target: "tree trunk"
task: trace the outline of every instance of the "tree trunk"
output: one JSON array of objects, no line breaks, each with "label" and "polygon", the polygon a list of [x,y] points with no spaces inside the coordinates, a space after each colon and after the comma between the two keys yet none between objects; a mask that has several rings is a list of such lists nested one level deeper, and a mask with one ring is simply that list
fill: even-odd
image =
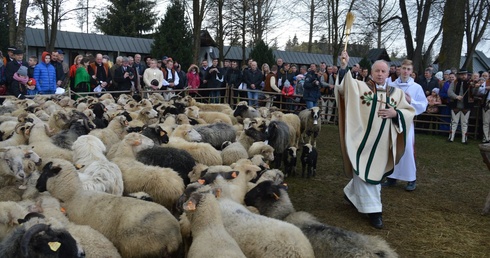
[{"label": "tree trunk", "polygon": [[15,42],[15,46],[16,46],[21,49],[24,49],[25,30],[26,28],[26,20],[27,10],[29,6],[29,0],[22,0],[20,5],[19,14],[19,20],[16,32]]},{"label": "tree trunk", "polygon": [[7,11],[9,27],[9,45],[11,46],[15,45],[16,35],[16,30],[17,26],[16,25],[15,8],[15,4],[14,0],[8,0],[7,5]]},{"label": "tree trunk", "polygon": [[460,61],[463,42],[465,22],[465,1],[453,0],[447,0],[444,9],[444,15],[442,24],[443,28],[443,33],[442,42],[439,55],[439,70],[443,70],[453,68],[460,68]]},{"label": "tree trunk", "polygon": [[202,20],[203,16],[200,14],[204,11],[205,0],[193,0],[193,52],[194,62],[195,64],[199,64],[199,57],[201,41],[200,37],[200,33],[202,24]]},{"label": "tree trunk", "polygon": [[312,47],[313,41],[312,43],[314,21],[315,5],[315,1],[313,0],[311,0],[310,5],[310,12],[309,29],[308,47],[308,53],[311,53],[312,51]]},{"label": "tree trunk", "polygon": [[410,27],[410,23],[409,22],[407,9],[405,0],[400,0],[399,3],[400,4],[401,18],[402,27],[404,31],[405,38],[405,42],[407,53],[407,57],[409,58],[413,58],[414,52],[413,39]]},{"label": "tree trunk", "polygon": [[245,64],[246,64],[246,35],[245,37],[246,31],[246,21],[247,21],[246,17],[246,13],[248,8],[247,3],[247,1],[242,1],[243,12],[242,19],[241,30],[242,28],[242,65]]},{"label": "tree trunk", "polygon": [[219,0],[217,1],[218,7],[218,25],[217,38],[217,42],[219,54],[219,61],[222,62],[224,61],[224,35],[223,16],[223,12],[224,0]]}]

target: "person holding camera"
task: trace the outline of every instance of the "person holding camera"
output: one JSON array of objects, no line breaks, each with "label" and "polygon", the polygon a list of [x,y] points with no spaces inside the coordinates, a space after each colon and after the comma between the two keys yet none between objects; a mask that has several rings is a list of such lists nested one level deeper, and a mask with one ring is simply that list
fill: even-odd
[{"label": "person holding camera", "polygon": [[136,86],[136,81],[137,77],[134,68],[130,67],[129,64],[129,60],[127,57],[123,57],[121,67],[120,67],[115,70],[114,79],[116,81],[118,86],[115,90],[120,91],[130,91],[135,84]]},{"label": "person holding camera", "polygon": [[311,65],[310,63],[310,68],[305,77],[303,87],[304,89],[303,98],[306,104],[307,109],[318,106],[318,98],[319,100],[321,96],[320,87],[320,78],[318,74],[317,73],[317,65],[313,63]]},{"label": "person holding camera", "polygon": [[[167,61],[166,66],[163,70],[162,68],[163,75],[164,77],[162,90],[170,90],[174,89],[179,86],[180,79],[177,72],[174,68],[174,63],[172,59],[168,57]],[[165,100],[168,100],[174,96],[175,94],[176,93],[170,91],[168,92],[164,92],[164,96]]]}]

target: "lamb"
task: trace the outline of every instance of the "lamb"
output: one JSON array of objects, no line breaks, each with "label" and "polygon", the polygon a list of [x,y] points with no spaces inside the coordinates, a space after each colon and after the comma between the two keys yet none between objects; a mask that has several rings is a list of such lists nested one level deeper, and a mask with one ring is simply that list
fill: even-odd
[{"label": "lamb", "polygon": [[288,125],[289,129],[290,137],[290,141],[289,145],[297,148],[298,147],[298,143],[300,139],[301,133],[301,123],[300,119],[298,115],[292,113],[286,114],[280,111],[276,111],[271,113],[271,121],[280,121],[284,122]]},{"label": "lamb", "polygon": [[101,129],[107,127],[109,122],[107,121],[109,120],[105,119],[104,115],[107,110],[104,104],[100,102],[92,104],[88,107],[88,108],[92,110],[95,116],[93,120],[93,122],[97,128]]},{"label": "lamb", "polygon": [[265,107],[260,107],[256,110],[259,112],[260,116],[261,117],[265,119],[270,119],[271,117],[271,112],[269,108]]},{"label": "lamb", "polygon": [[296,175],[297,155],[297,148],[295,147],[289,147],[287,150],[287,152],[284,158],[285,170],[285,176],[294,176]]},{"label": "lamb", "polygon": [[248,154],[246,149],[243,146],[243,145],[238,142],[233,143],[229,141],[225,141],[222,145],[221,158],[222,156],[223,165],[230,165],[241,159],[248,158]]},{"label": "lamb", "polygon": [[157,204],[143,201],[132,198],[122,197],[99,192],[84,190],[73,165],[63,160],[54,160],[45,165],[36,187],[40,192],[49,191],[52,196],[63,201],[63,208],[67,210],[68,218],[75,223],[83,225],[88,225],[97,230],[111,241],[123,257],[168,257],[177,251],[182,241],[178,222],[167,209]]},{"label": "lamb", "polygon": [[36,153],[44,159],[57,158],[66,159],[64,160],[73,161],[73,156],[72,151],[59,147],[52,143],[50,137],[46,133],[47,129],[45,123],[38,123],[33,125],[30,130],[25,134],[29,136],[29,145],[33,146],[36,150]]},{"label": "lamb", "polygon": [[72,148],[73,152],[73,161],[78,165],[83,167],[78,171],[80,179],[82,182],[83,189],[104,192],[116,195],[121,196],[123,192],[123,186],[122,173],[118,166],[107,159],[104,154],[106,152],[106,148],[102,141],[96,137],[91,135],[85,135],[79,137],[73,144]]},{"label": "lamb", "polygon": [[234,125],[233,124],[229,115],[223,113],[210,111],[204,112],[200,111],[198,107],[194,106],[190,106],[192,107],[187,107],[185,113],[189,118],[197,119],[201,119],[205,121],[207,123],[214,123],[218,121],[232,125]]},{"label": "lamb", "polygon": [[248,157],[251,158],[256,155],[262,155],[266,161],[274,161],[274,148],[271,146],[266,144],[265,142],[260,141],[258,142],[254,142],[248,151]]},{"label": "lamb", "polygon": [[145,136],[134,133],[129,133],[117,147],[114,157],[111,161],[118,165],[123,175],[124,189],[124,194],[135,192],[143,191],[147,193],[158,203],[164,206],[171,211],[175,209],[175,203],[183,192],[184,188],[183,179],[173,169],[146,165],[136,160],[136,153],[142,150],[153,147],[153,141]]},{"label": "lamb", "polygon": [[[321,124],[320,107],[313,107],[313,108],[302,110],[299,115],[301,122],[301,142],[305,144],[305,136],[309,137],[308,138],[308,143],[312,144],[316,148],[316,139],[321,130]],[[312,136],[313,138],[313,143],[312,142]]]},{"label": "lamb", "polygon": [[[62,110],[58,110],[51,114],[49,119],[48,122],[49,129],[52,134],[58,133],[59,132],[63,129],[65,129],[67,124],[70,122],[70,118],[68,113],[66,111]],[[49,111],[48,114],[50,114]]]},{"label": "lamb", "polygon": [[246,257],[299,257],[303,258],[314,257],[313,249],[308,240],[298,227],[288,223],[275,219],[252,213],[247,208],[231,199],[229,194],[231,191],[226,189],[230,185],[222,182],[225,180],[220,176],[216,177],[217,185],[222,186],[222,194],[218,200],[224,227],[226,230],[236,241]]},{"label": "lamb", "polygon": [[303,147],[301,158],[302,166],[302,177],[304,177],[305,173],[306,170],[307,172],[307,178],[310,178],[311,176],[315,177],[316,175],[316,167],[318,154],[317,149],[310,144],[305,144]]},{"label": "lamb", "polygon": [[299,227],[309,240],[312,245],[315,252],[315,257],[398,257],[394,250],[390,248],[387,242],[379,237],[365,235],[324,224],[318,221],[315,217],[308,213],[295,210],[290,200],[284,185],[276,185],[270,181],[264,181],[248,192],[245,198],[245,204],[255,206],[262,215],[286,221]]},{"label": "lamb", "polygon": [[108,126],[103,129],[95,129],[90,132],[89,135],[93,135],[102,140],[107,150],[110,150],[112,146],[120,141],[126,134],[126,128],[128,124],[126,117],[121,115],[116,117],[110,121]]},{"label": "lamb", "polygon": [[189,125],[178,125],[174,130],[171,135],[174,138],[180,138],[190,142],[199,142],[203,139],[201,135],[193,126]]},{"label": "lamb", "polygon": [[189,142],[181,138],[177,137],[171,137],[168,144],[163,146],[175,147],[176,148],[185,150],[191,154],[191,155],[197,163],[200,163],[208,166],[219,165],[223,164],[220,152],[213,147],[207,143],[193,142]]},{"label": "lamb", "polygon": [[236,133],[235,129],[232,125],[224,123],[216,123],[208,125],[198,126],[194,129],[202,136],[201,142],[206,142],[212,145],[216,149],[221,149],[223,142],[227,141],[234,142],[236,138]]},{"label": "lamb", "polygon": [[141,133],[154,141],[155,145],[162,145],[160,144],[168,143],[169,139],[169,133],[159,125],[156,125],[152,126],[144,126],[142,129]]},{"label": "lamb", "polygon": [[187,257],[191,258],[196,257],[202,257],[245,258],[245,256],[236,242],[224,228],[218,202],[215,197],[211,194],[192,193],[189,199],[184,205],[185,213],[191,224],[192,239],[192,243],[188,252]]},{"label": "lamb", "polygon": [[186,186],[191,182],[188,176],[189,172],[193,170],[193,168],[196,164],[192,156],[187,151],[180,149],[169,147],[153,146],[155,147],[147,149],[137,152],[136,159],[144,164],[153,166],[157,166],[161,167],[170,168],[176,171],[182,178],[185,186]]}]

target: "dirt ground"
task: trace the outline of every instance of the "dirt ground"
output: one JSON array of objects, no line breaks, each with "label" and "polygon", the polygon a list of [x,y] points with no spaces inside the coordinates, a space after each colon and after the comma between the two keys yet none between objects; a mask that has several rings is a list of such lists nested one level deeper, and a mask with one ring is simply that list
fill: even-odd
[{"label": "dirt ground", "polygon": [[406,182],[399,182],[397,186],[382,189],[384,229],[378,230],[371,227],[366,216],[360,214],[343,199],[343,188],[350,180],[343,174],[338,135],[338,127],[331,125],[322,126],[322,131],[317,142],[317,146],[319,154],[316,177],[311,179],[301,178],[300,164],[298,164],[299,176],[286,178],[289,188],[289,193],[296,209],[307,211],[318,217],[324,223],[366,234],[382,236],[395,249],[401,257],[490,257],[490,215],[482,216],[481,211],[490,189],[490,173],[481,158],[477,140],[470,140],[468,145],[461,145],[459,137],[452,143],[446,142],[446,135],[436,135],[416,134],[417,188],[413,193],[404,190]]}]

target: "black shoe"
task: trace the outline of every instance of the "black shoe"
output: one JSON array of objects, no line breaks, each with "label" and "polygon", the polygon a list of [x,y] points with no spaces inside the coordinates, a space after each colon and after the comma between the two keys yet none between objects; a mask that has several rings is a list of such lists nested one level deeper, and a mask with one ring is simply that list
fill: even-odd
[{"label": "black shoe", "polygon": [[383,227],[382,213],[380,212],[378,213],[369,213],[368,215],[370,222],[370,223],[374,228],[378,229],[382,229]]},{"label": "black shoe", "polygon": [[351,206],[355,208],[355,206],[345,194],[344,193],[344,198]]},{"label": "black shoe", "polygon": [[416,181],[410,181],[412,182],[408,182],[406,187],[405,188],[406,191],[414,191],[416,188]]},{"label": "black shoe", "polygon": [[381,184],[382,187],[388,187],[395,186],[397,182],[397,180],[396,179],[388,178],[387,179],[384,183]]}]

